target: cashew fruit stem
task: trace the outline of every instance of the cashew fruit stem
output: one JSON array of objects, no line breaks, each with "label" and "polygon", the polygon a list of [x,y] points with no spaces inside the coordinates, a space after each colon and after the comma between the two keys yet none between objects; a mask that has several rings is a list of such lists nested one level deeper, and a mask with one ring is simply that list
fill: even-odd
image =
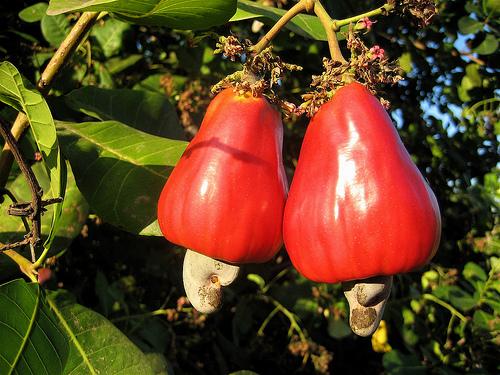
[{"label": "cashew fruit stem", "polygon": [[217,311],[222,305],[222,287],[230,284],[237,278],[240,267],[222,262],[188,249],[184,258],[183,271],[183,281],[186,294],[193,307],[199,312],[208,314]]},{"label": "cashew fruit stem", "polygon": [[357,335],[365,337],[371,335],[378,327],[384,311],[386,303],[389,297],[392,285],[393,276],[378,276],[371,278],[346,282],[342,283],[344,293],[348,301],[350,309],[350,314],[349,321],[352,331]]}]

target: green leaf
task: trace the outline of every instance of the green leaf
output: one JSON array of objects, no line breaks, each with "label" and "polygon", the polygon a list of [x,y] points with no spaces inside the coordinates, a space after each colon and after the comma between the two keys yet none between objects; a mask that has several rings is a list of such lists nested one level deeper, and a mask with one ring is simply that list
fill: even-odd
[{"label": "green leaf", "polygon": [[482,281],[486,281],[488,277],[486,273],[481,266],[473,262],[468,262],[464,267],[463,274],[464,276],[467,280],[472,282],[478,280]]},{"label": "green leaf", "polygon": [[224,24],[228,21],[235,12],[236,8],[236,0],[146,0],[140,1],[114,0],[51,0],[46,14],[55,15],[71,12],[80,11],[106,11],[114,13],[117,17],[136,24],[167,26],[172,28],[197,30]]},{"label": "green leaf", "polygon": [[[36,89],[32,88],[31,84],[22,77],[15,67],[15,66],[8,62],[2,62],[0,65],[0,101],[1,101],[25,113],[30,123],[30,128],[43,159],[44,164],[49,174],[52,197],[64,197],[66,178],[65,164],[61,160],[61,156],[54,122],[49,108],[43,97]],[[52,223],[48,237],[44,244],[44,248],[50,248],[52,242],[57,228],[61,212],[62,204],[60,203],[54,205],[54,213],[52,217]]]},{"label": "green leaf", "polygon": [[[71,243],[74,238],[78,236],[88,216],[88,205],[77,187],[71,168],[68,168],[67,181],[67,188],[58,227],[54,234],[54,239],[49,256],[59,252],[64,249]],[[25,228],[20,218],[8,215],[4,215],[0,221],[0,242],[13,242],[21,239],[25,233]],[[28,186],[26,180],[23,175],[18,175],[16,179],[8,186],[9,190],[14,194],[18,201],[27,201],[31,199],[31,194]],[[44,199],[52,195],[49,178],[42,164],[43,163],[36,163],[31,167],[45,194]],[[48,234],[50,230],[50,221],[43,219],[45,217],[51,217],[54,209],[52,205],[46,207],[47,211],[42,220],[42,234]],[[11,273],[6,268],[8,257],[0,257],[0,274]],[[0,206],[0,212],[6,212],[8,207],[12,202],[6,199]],[[25,248],[21,254],[29,258],[29,249]],[[44,238],[48,237],[45,235],[41,237]]]},{"label": "green leaf", "polygon": [[52,16],[45,14],[41,21],[41,30],[44,37],[49,43],[55,47],[58,47],[66,37],[70,30],[70,25],[69,21],[65,15]]},{"label": "green leaf", "polygon": [[399,59],[399,64],[402,70],[406,73],[410,73],[412,70],[413,69],[412,64],[412,58],[411,53],[407,52],[406,52],[402,54]]},{"label": "green leaf", "polygon": [[[134,90],[138,90],[151,91],[159,93],[164,95],[165,91],[164,87],[162,87],[161,82],[162,77],[166,75],[164,74],[158,73],[160,74],[153,74],[149,76],[143,80],[135,84],[133,87]],[[184,77],[186,80],[188,79]]]},{"label": "green leaf", "polygon": [[[269,6],[262,5],[258,3],[246,0],[238,0],[238,9],[230,21],[234,22],[251,19],[258,19],[264,22],[268,22],[273,24],[287,11],[280,9]],[[326,34],[319,20],[316,16],[306,15],[300,14],[292,19],[285,27],[298,34],[312,39],[326,41]],[[343,26],[336,36],[341,40],[345,38],[344,33],[349,29]]]},{"label": "green leaf", "polygon": [[78,304],[68,301],[61,293],[54,294],[47,299],[70,341],[70,347],[68,359],[63,373],[73,375],[104,374],[113,374],[120,373],[130,375],[156,375],[151,360],[130,341],[125,335],[106,319],[99,314]]},{"label": "green leaf", "polygon": [[108,60],[105,64],[110,74],[116,74],[123,71],[128,68],[134,65],[142,59],[144,55],[138,54],[133,54],[124,58],[120,57],[112,58]]},{"label": "green leaf", "polygon": [[238,370],[240,371],[233,372],[228,375],[259,375],[258,373],[248,370]]},{"label": "green leaf", "polygon": [[461,288],[455,285],[451,285],[449,292],[449,300],[453,306],[457,307],[460,311],[467,311],[473,308],[478,302],[478,296],[476,295],[472,296]]},{"label": "green leaf", "polygon": [[148,91],[133,90],[127,89],[105,89],[89,86],[73,91],[64,97],[68,106],[75,110],[80,111],[90,116],[103,120],[115,120],[137,129],[151,134],[174,139],[184,139],[184,132],[182,127],[179,122],[176,111],[172,104],[168,101],[165,95]]},{"label": "green leaf", "polygon": [[0,286],[0,374],[18,374],[55,375],[62,374],[68,357],[69,349],[68,342],[53,313],[47,305],[45,295],[40,288],[39,284],[33,283],[28,284],[24,280],[16,279]]},{"label": "green leaf", "polygon": [[485,312],[481,310],[478,310],[474,312],[472,321],[473,325],[473,329],[476,331],[481,331],[492,332],[495,328],[496,330],[500,329],[500,324],[498,319],[495,320],[494,316]]},{"label": "green leaf", "polygon": [[116,55],[121,50],[125,34],[130,30],[130,25],[124,22],[111,18],[102,23],[99,23],[93,26],[91,34],[96,38],[103,51],[105,57],[110,57]]},{"label": "green leaf", "polygon": [[149,235],[162,235],[156,223],[156,203],[165,181],[187,145],[186,142],[167,139],[150,135],[114,121],[82,123],[58,122],[59,134],[64,153],[70,162],[79,188],[92,209],[107,222],[134,233]]},{"label": "green leaf", "polygon": [[24,21],[30,23],[41,21],[45,14],[48,7],[48,3],[40,2],[23,9],[18,14],[19,18]]},{"label": "green leaf", "polygon": [[484,40],[476,47],[471,51],[481,55],[488,55],[492,54],[498,50],[498,45],[499,43],[497,38],[492,34],[487,34]]},{"label": "green leaf", "polygon": [[465,74],[458,89],[459,96],[462,101],[466,102],[472,100],[468,92],[468,91],[474,88],[482,86],[482,80],[481,75],[479,71],[481,67],[477,64],[468,64],[466,68]]},{"label": "green leaf", "polygon": [[465,35],[470,34],[474,34],[481,30],[483,27],[483,23],[482,23],[471,18],[467,16],[463,16],[465,17],[460,18],[458,22],[458,26],[460,33]]}]

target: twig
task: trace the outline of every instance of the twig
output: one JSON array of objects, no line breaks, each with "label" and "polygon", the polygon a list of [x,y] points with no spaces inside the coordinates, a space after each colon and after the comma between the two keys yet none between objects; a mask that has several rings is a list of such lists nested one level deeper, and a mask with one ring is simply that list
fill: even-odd
[{"label": "twig", "polygon": [[325,9],[320,2],[321,1],[316,1],[314,5],[314,11],[321,23],[326,32],[330,53],[333,61],[337,61],[343,64],[347,62],[346,61],[341,52],[336,34],[333,27],[333,21]]},{"label": "twig", "polygon": [[332,25],[332,29],[337,32],[343,26],[358,22],[358,21],[363,19],[380,15],[386,15],[393,11],[396,5],[392,3],[387,3],[377,8],[372,10],[355,16],[344,19],[338,20],[333,20]]},{"label": "twig", "polygon": [[467,322],[467,318],[456,309],[454,307],[438,298],[433,295],[427,293],[422,295],[423,300],[428,300],[436,303],[445,308],[453,315],[454,315],[464,322]]},{"label": "twig", "polygon": [[[37,88],[43,95],[47,95],[55,78],[63,66],[67,63],[78,46],[82,41],[100,14],[99,12],[85,12],[80,17],[53,56],[44,70],[37,84]],[[9,176],[13,161],[13,156],[9,147],[6,143],[0,155],[0,188],[5,186]],[[25,114],[19,113],[12,127],[11,131],[14,138],[18,140],[29,124],[28,120]]]},{"label": "twig", "polygon": [[274,25],[261,39],[258,43],[254,45],[251,49],[255,54],[262,52],[285,25],[287,23],[294,17],[300,13],[304,11],[309,11],[313,9],[313,5],[316,0],[301,0],[287,11]]},{"label": "twig", "polygon": [[[18,202],[16,198],[12,192],[11,192],[6,188],[0,188],[0,203],[4,202],[3,201],[3,195],[7,195],[11,200],[14,204],[17,204]],[[21,216],[24,226],[27,232],[31,231],[28,223],[25,217]],[[9,209],[10,211],[10,206]]]},{"label": "twig", "polygon": [[[28,183],[31,193],[32,199],[31,203],[14,203],[9,210],[15,209],[16,216],[28,216],[31,221],[31,231],[24,240],[28,239],[32,250],[33,261],[35,261],[34,253],[34,249],[41,239],[41,226],[40,219],[42,211],[42,198],[43,192],[32,170],[27,164],[21,154],[16,141],[7,125],[0,118],[0,134],[5,140]],[[24,241],[20,241],[19,244],[25,244]]]}]

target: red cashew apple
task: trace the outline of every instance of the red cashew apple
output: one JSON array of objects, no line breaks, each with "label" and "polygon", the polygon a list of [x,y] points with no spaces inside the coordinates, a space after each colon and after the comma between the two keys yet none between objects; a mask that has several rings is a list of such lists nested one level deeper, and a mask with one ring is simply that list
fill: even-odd
[{"label": "red cashew apple", "polygon": [[414,270],[426,264],[434,256],[439,244],[441,228],[440,213],[436,198],[405,148],[388,114],[378,100],[361,84],[354,82],[339,89],[330,101],[323,105],[311,120],[306,132],[285,209],[284,220],[284,242],[293,264],[302,275],[317,282],[335,283],[342,282],[351,307],[350,322],[355,333],[368,336],[376,329],[389,294],[393,275]]},{"label": "red cashew apple", "polygon": [[[236,277],[235,267],[222,263],[227,262],[233,264],[265,262],[272,258],[282,245],[282,220],[288,186],[282,160],[283,128],[279,112],[262,96],[254,97],[249,94],[239,94],[229,87],[217,95],[210,103],[198,133],[190,143],[165,184],[158,203],[158,221],[163,234],[169,241],[194,251],[184,262],[184,277],[200,276],[203,280],[183,282],[190,302],[201,301],[194,307],[201,311],[210,312],[219,308],[220,285],[226,284]],[[229,279],[222,282],[218,275],[220,267],[228,271]],[[209,262],[207,267],[201,266],[200,262]]]}]

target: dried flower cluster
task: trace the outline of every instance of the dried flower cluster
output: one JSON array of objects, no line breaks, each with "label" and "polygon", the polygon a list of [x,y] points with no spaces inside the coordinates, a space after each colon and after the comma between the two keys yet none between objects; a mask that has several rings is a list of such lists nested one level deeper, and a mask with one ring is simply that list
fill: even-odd
[{"label": "dried flower cluster", "polygon": [[437,12],[436,4],[434,0],[389,0],[402,14],[409,14],[416,18],[418,23],[419,27],[424,27],[428,25],[433,17]]},{"label": "dried flower cluster", "polygon": [[216,49],[214,50],[214,54],[222,54],[224,58],[228,58],[232,61],[236,61],[237,59],[241,59],[245,52],[251,44],[248,40],[241,42],[234,36],[221,36],[218,41],[216,45]]},{"label": "dried flower cluster", "polygon": [[179,95],[177,106],[180,121],[186,132],[189,139],[197,133],[198,129],[201,124],[202,117],[210,101],[209,98],[209,89],[199,80],[195,80],[187,83],[184,90]]},{"label": "dried flower cluster", "polygon": [[[323,59],[324,71],[321,75],[312,77],[312,81],[311,85],[315,90],[302,95],[304,102],[299,106],[298,113],[305,113],[310,117],[314,115],[320,107],[331,98],[337,89],[352,81],[357,81],[363,84],[369,89],[371,93],[376,94],[381,85],[390,84],[394,84],[401,80],[399,65],[395,62],[390,62],[383,49],[378,45],[368,48],[360,38],[351,30],[347,39],[347,45],[351,52],[351,58],[347,63],[343,63],[325,58]],[[381,97],[380,102],[387,108],[390,103]]]},{"label": "dried flower cluster", "polygon": [[291,354],[295,356],[306,357],[306,358],[310,356],[315,369],[316,374],[329,374],[330,372],[329,366],[333,358],[332,354],[323,346],[316,343],[312,341],[301,341],[297,336],[293,336],[288,348]]},{"label": "dried flower cluster", "polygon": [[242,60],[246,59],[243,65],[243,69],[228,76],[213,86],[212,93],[216,93],[227,87],[233,87],[242,94],[248,92],[255,96],[264,95],[273,103],[281,108],[286,116],[288,116],[296,112],[296,106],[292,103],[286,101],[278,97],[273,90],[276,86],[280,86],[286,72],[303,70],[300,66],[283,62],[279,56],[273,54],[272,47],[268,47],[259,53],[255,54],[250,51],[251,44],[248,41],[240,42],[234,36],[220,38],[218,43],[216,52],[223,54],[233,61],[239,56]]}]

